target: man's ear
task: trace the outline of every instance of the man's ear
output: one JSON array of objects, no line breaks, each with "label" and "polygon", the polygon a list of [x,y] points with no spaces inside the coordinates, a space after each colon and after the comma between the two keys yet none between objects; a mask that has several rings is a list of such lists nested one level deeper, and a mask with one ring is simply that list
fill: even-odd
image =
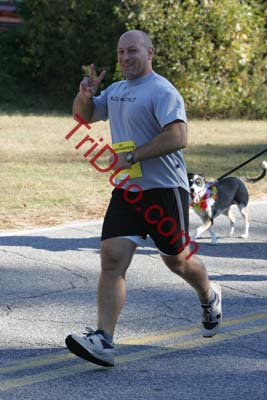
[{"label": "man's ear", "polygon": [[154,55],[154,48],[153,47],[149,47],[147,50],[148,55],[148,59],[151,60],[152,60],[152,59]]}]

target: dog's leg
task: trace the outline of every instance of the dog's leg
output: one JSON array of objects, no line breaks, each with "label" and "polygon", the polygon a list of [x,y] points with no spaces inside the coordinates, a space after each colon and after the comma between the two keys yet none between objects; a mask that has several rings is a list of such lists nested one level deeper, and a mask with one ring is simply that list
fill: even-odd
[{"label": "dog's leg", "polygon": [[216,245],[217,243],[217,238],[214,227],[213,226],[212,224],[209,229],[209,232],[211,236],[211,243],[212,245]]},{"label": "dog's leg", "polygon": [[212,221],[210,220],[205,220],[204,224],[197,228],[197,229],[193,235],[191,237],[192,241],[194,241],[203,233],[207,230],[210,229],[211,225],[212,225]]},{"label": "dog's leg", "polygon": [[248,238],[249,232],[249,228],[248,211],[248,206],[245,206],[241,204],[240,206],[239,204],[239,209],[242,216],[244,220],[245,224],[245,230],[244,234],[241,235],[242,238]]},{"label": "dog's leg", "polygon": [[230,229],[229,236],[233,236],[235,228],[235,224],[236,220],[235,216],[232,214],[231,209],[230,207],[229,209],[224,212],[224,215],[228,217],[230,221]]}]

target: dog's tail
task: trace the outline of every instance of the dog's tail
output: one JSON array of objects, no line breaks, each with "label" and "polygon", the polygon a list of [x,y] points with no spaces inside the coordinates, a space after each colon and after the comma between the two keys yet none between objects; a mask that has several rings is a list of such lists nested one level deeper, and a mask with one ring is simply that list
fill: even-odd
[{"label": "dog's tail", "polygon": [[258,177],[254,178],[242,177],[242,180],[249,183],[255,183],[259,181],[265,177],[267,170],[267,162],[265,161],[263,161],[261,165],[262,169],[262,172]]}]

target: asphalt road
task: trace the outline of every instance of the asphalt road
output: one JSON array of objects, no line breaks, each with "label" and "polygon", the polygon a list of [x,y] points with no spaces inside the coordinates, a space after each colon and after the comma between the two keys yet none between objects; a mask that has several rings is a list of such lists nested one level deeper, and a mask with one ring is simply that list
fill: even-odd
[{"label": "asphalt road", "polygon": [[[99,240],[101,221],[96,221],[28,231],[0,232],[0,324],[1,330],[0,353],[0,400],[18,399],[27,400],[115,399],[142,400],[180,399],[185,400],[224,399],[247,400],[253,398],[263,400],[267,399],[267,200],[251,204],[251,226],[249,240],[241,239],[242,223],[239,218],[236,237],[227,238],[228,225],[225,217],[219,217],[214,224],[220,236],[218,246],[211,246],[208,237],[199,240],[199,255],[205,262],[211,278],[222,284],[224,321],[221,333],[211,339],[202,339],[199,328],[201,311],[196,295],[187,284],[167,270],[150,241],[145,248],[138,248],[127,276],[128,295],[126,304],[118,324],[116,336],[117,350],[116,366],[112,368],[102,368],[81,360],[69,353],[64,344],[64,337],[72,332],[83,333],[86,326],[96,327],[96,285],[99,268]],[[198,217],[192,214],[191,223],[192,230],[200,223]]]}]

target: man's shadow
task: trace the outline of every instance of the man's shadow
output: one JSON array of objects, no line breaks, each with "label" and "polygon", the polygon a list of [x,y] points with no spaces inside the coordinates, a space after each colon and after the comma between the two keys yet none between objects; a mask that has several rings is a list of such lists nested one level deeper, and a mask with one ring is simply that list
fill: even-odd
[{"label": "man's shadow", "polygon": [[[0,246],[11,247],[27,247],[35,249],[51,251],[52,252],[77,251],[82,251],[88,249],[92,249],[99,254],[100,250],[101,241],[99,236],[90,237],[82,238],[53,238],[45,236],[21,236],[16,235],[12,236],[0,236]],[[139,254],[156,254],[159,252],[153,248],[153,244],[151,240],[146,240],[147,248],[138,247],[136,252]]]}]

